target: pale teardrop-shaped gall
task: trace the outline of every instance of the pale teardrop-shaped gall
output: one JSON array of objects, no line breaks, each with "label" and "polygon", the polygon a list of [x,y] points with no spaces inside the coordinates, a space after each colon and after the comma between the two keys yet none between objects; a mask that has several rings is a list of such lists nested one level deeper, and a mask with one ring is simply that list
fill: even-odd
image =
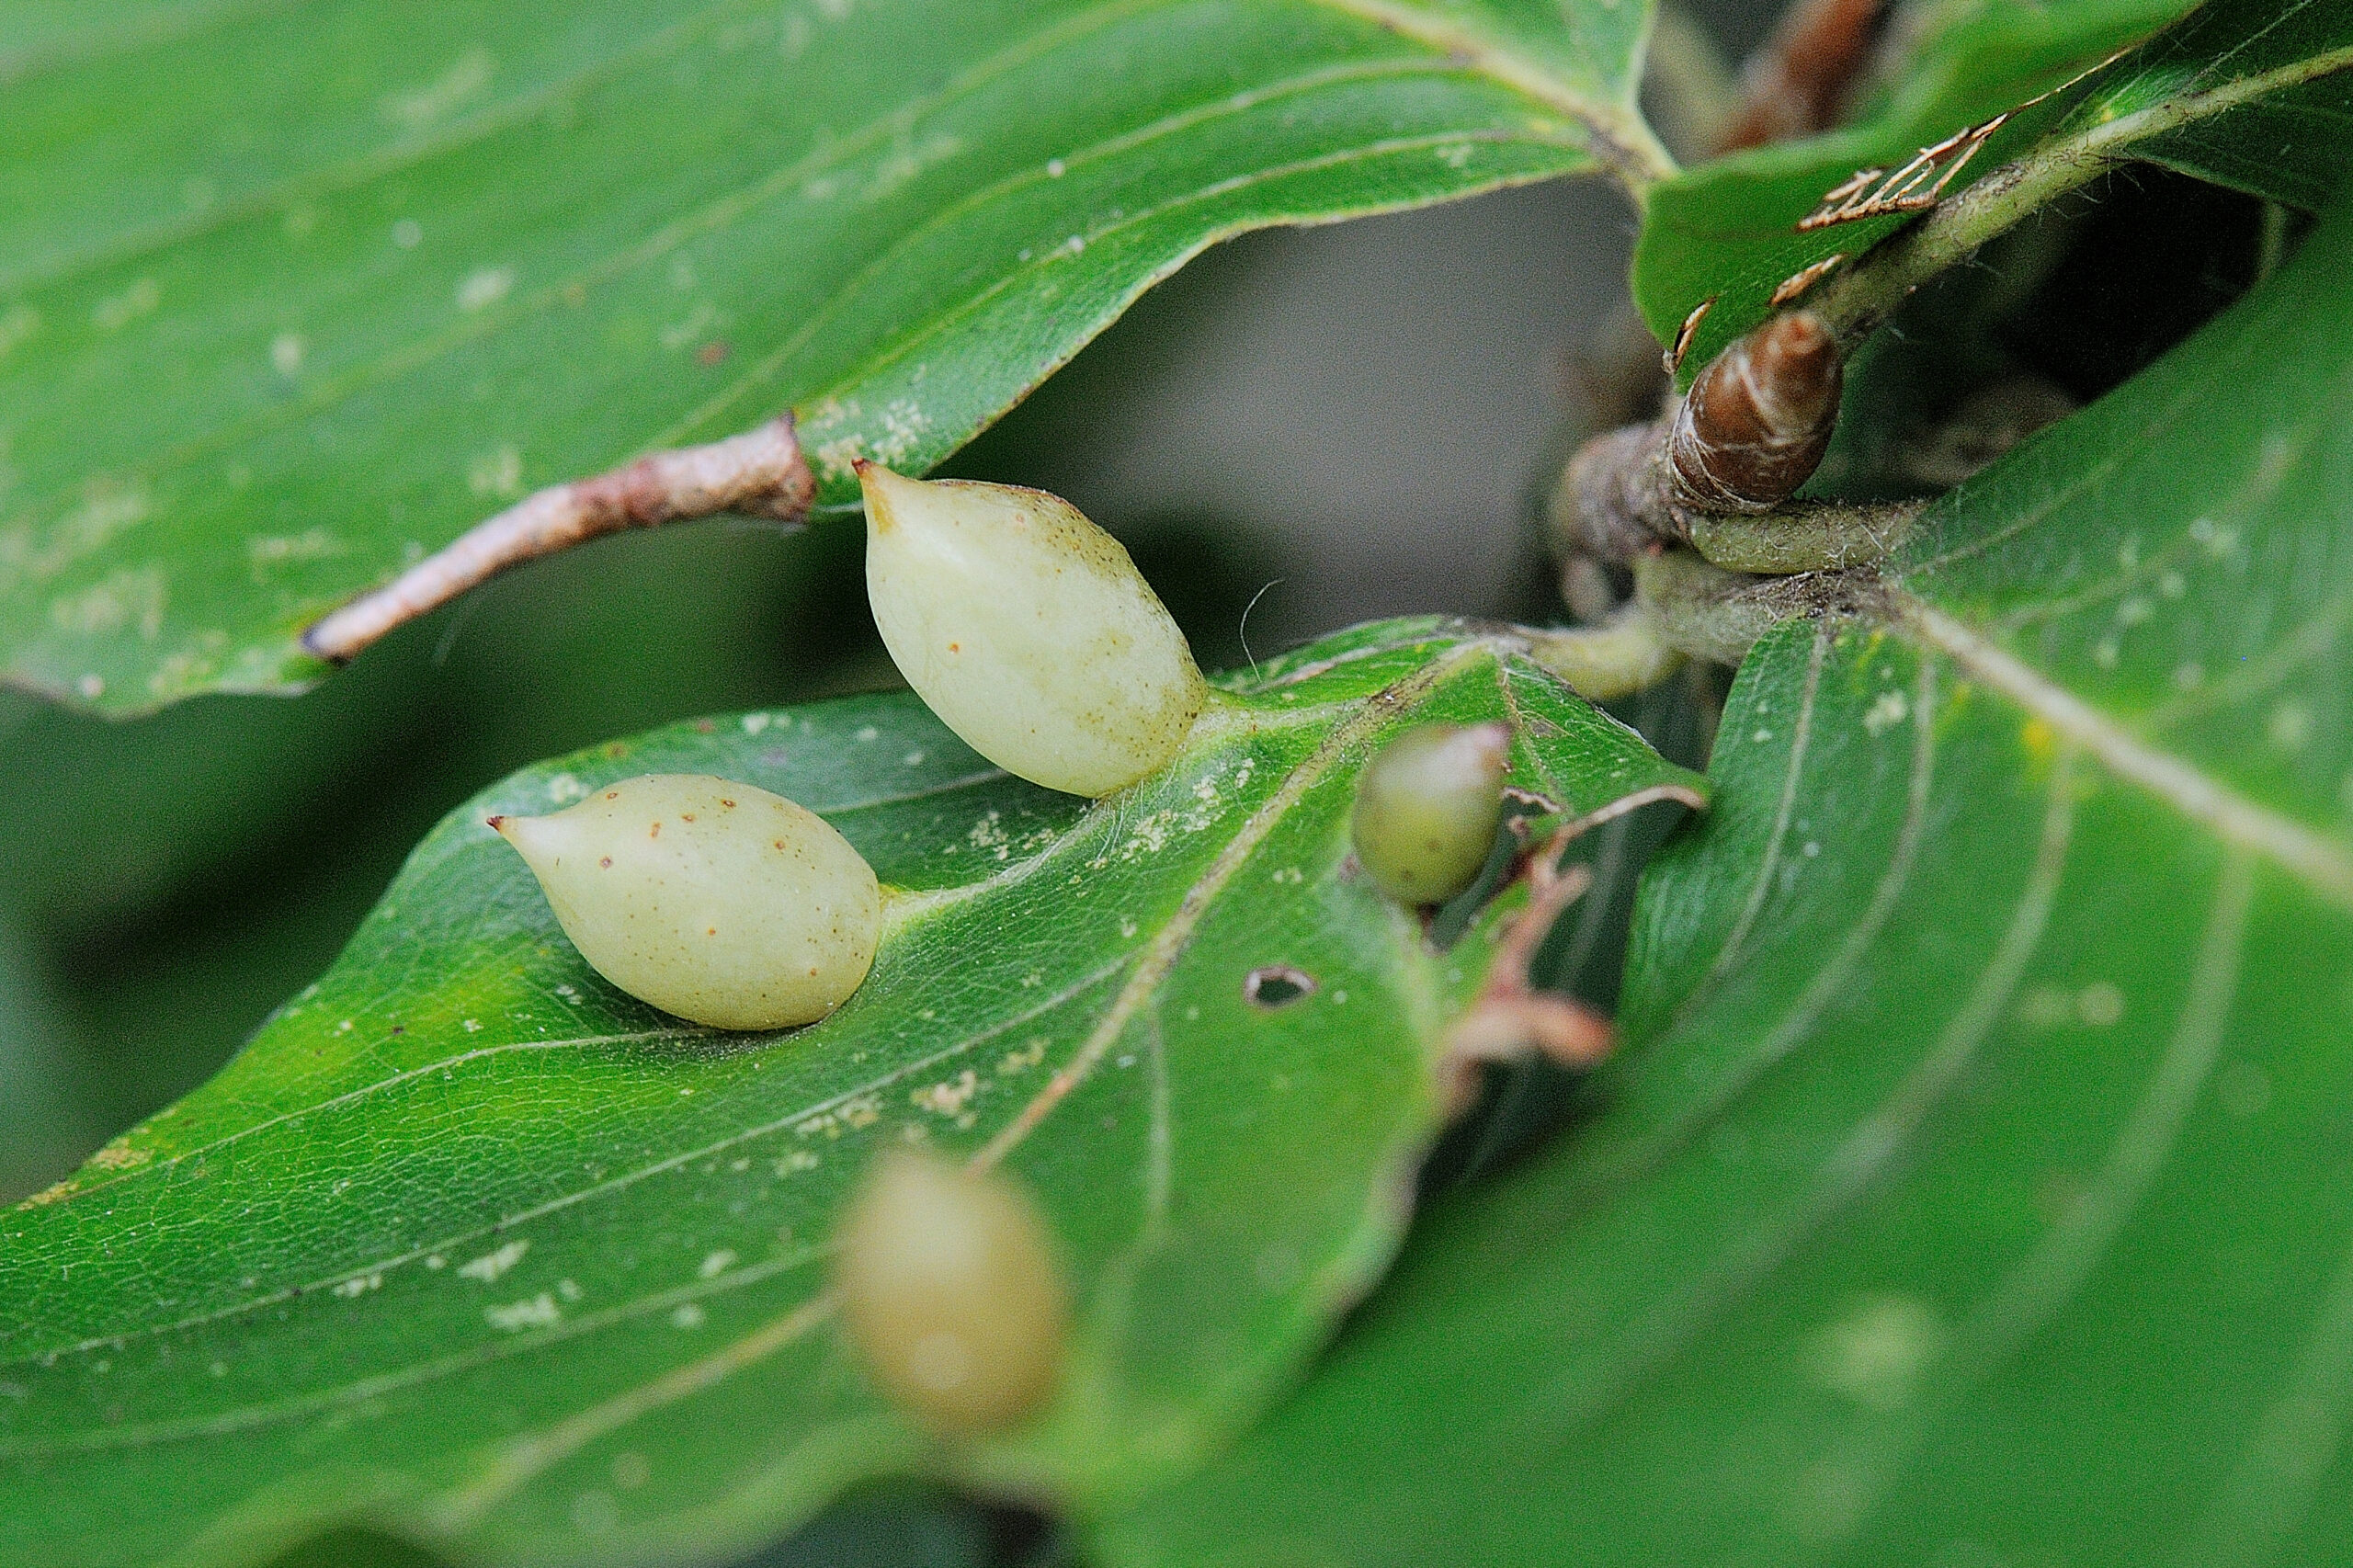
[{"label": "pale teardrop-shaped gall", "polygon": [[552,816],[489,818],[535,873],[563,931],[597,972],[636,998],[695,1022],[729,1029],[767,1029],[805,1024],[825,1016],[856,991],[870,967],[880,937],[881,901],[876,877],[860,854],[824,820],[787,799],[753,787],[703,775],[648,775],[615,783]]},{"label": "pale teardrop-shaped gall", "polygon": [[1382,891],[1408,904],[1441,903],[1468,888],[1484,864],[1495,839],[1510,734],[1507,725],[1498,722],[1463,728],[1434,723],[1409,730],[1386,745],[1368,765],[1360,778],[1351,826],[1358,860]]},{"label": "pale teardrop-shaped gall", "polygon": [[835,1233],[834,1278],[849,1336],[892,1403],[937,1430],[958,1436],[1004,1429],[1035,1413],[1052,1394],[1068,1335],[1071,1304],[1048,1223],[1026,1191],[1003,1175],[976,1173],[932,1153],[886,1149],[866,1176]]},{"label": "pale teardrop-shaped gall", "polygon": [[1052,789],[1096,798],[1133,783],[1173,759],[1207,698],[1207,688],[1183,635],[1120,545],[1062,499],[1040,491],[979,482],[912,480],[860,460],[868,521],[867,578],[875,622],[902,675],[944,722],[976,751],[1008,772]]}]

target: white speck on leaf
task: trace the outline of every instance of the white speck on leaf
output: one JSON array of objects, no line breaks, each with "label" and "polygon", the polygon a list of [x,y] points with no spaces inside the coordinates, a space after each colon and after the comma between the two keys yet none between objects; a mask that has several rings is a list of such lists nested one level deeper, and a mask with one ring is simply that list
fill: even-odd
[{"label": "white speck on leaf", "polygon": [[465,51],[437,78],[419,87],[385,96],[379,104],[384,118],[413,132],[430,127],[483,92],[490,85],[496,62],[488,51],[477,46]]},{"label": "white speck on leaf", "polygon": [[455,300],[459,310],[472,313],[490,307],[505,300],[512,290],[516,280],[516,271],[506,265],[478,268],[460,280],[455,290]]},{"label": "white speck on leaf", "polygon": [[495,1280],[514,1267],[527,1253],[530,1244],[528,1239],[518,1238],[505,1244],[494,1251],[460,1267],[459,1275],[487,1283]]},{"label": "white speck on leaf", "polygon": [[2272,744],[2282,750],[2291,752],[2302,750],[2311,738],[2313,725],[2312,710],[2301,700],[2286,699],[2274,708],[2267,722],[2267,735]]},{"label": "white speck on leaf", "polygon": [[1821,1331],[1815,1341],[1813,1358],[1817,1378],[1829,1389],[1874,1410],[1893,1410],[1909,1401],[1920,1374],[1940,1346],[1942,1335],[1934,1312],[1924,1302],[1909,1296],[1880,1295],[1867,1299],[1845,1318]]},{"label": "white speck on leaf", "polygon": [[562,1322],[562,1313],[551,1293],[541,1292],[528,1300],[484,1308],[484,1317],[495,1327],[507,1332],[517,1332],[529,1328],[552,1326]]},{"label": "white speck on leaf", "polygon": [[504,445],[494,449],[476,456],[468,464],[467,480],[470,492],[478,496],[502,498],[519,496],[523,490],[520,451],[511,445]]}]

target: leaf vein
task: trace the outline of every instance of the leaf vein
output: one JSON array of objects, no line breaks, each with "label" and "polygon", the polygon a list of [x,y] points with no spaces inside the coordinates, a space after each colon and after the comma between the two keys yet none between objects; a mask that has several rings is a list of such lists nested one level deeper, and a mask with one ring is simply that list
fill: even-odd
[{"label": "leaf vein", "polygon": [[[531,1221],[625,1188],[649,1177],[763,1137],[929,1070],[1029,1024],[1081,995],[1119,971],[1130,960],[1124,954],[1035,1005],[949,1047],[774,1119],[503,1217],[488,1224],[446,1236],[399,1254],[340,1270],[310,1284],[284,1288],[249,1301],[168,1324],[90,1338],[57,1349],[56,1354],[79,1354],[119,1346],[131,1339],[163,1335],[234,1316],[352,1279],[383,1272],[494,1234],[505,1233]],[[597,1037],[585,1040],[523,1042],[534,1048],[597,1045],[641,1037]],[[348,1099],[437,1069],[421,1068],[341,1097]],[[331,1100],[245,1131],[251,1132],[336,1103]],[[486,1048],[449,1060],[455,1063],[507,1048]],[[668,1031],[677,1037],[706,1036],[712,1030]],[[119,1179],[128,1179],[157,1168],[151,1165]]]},{"label": "leaf vein", "polygon": [[2229,842],[2255,849],[2333,905],[2353,910],[2353,852],[2335,839],[2245,797],[2181,758],[2152,747],[2105,714],[1955,619],[1898,588],[1888,593],[1897,623],[1919,641],[1952,657],[1956,664],[2097,756],[2111,772],[2146,790]]},{"label": "leaf vein", "polygon": [[1174,968],[1201,919],[1245,862],[1305,793],[1347,751],[1415,698],[1427,692],[1475,656],[1492,656],[1495,649],[1486,641],[1466,641],[1364,701],[1356,713],[1337,723],[1312,754],[1290,771],[1278,790],[1257,807],[1181,899],[1177,909],[1154,937],[1121,991],[1081,1047],[1011,1121],[972,1158],[972,1167],[985,1170],[999,1164],[1075,1088],[1086,1080]]}]

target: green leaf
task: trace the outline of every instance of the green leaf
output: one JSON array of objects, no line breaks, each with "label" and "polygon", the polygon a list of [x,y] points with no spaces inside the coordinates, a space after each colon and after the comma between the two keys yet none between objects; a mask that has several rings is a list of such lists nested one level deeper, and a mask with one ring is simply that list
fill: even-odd
[{"label": "green leaf", "polygon": [[[1685,316],[1704,300],[1715,299],[1682,364],[1693,374],[1726,344],[1763,318],[1770,294],[1782,280],[1835,253],[1854,256],[1904,223],[1902,218],[1880,218],[1802,235],[1795,227],[1831,188],[1860,168],[1898,165],[1918,150],[2065,81],[2188,9],[2189,0],[1971,0],[1912,48],[1895,86],[1857,125],[1810,139],[1744,152],[1687,171],[1654,187],[1637,244],[1632,279],[1637,305],[1659,341],[1671,343]],[[1972,172],[1995,166],[1983,151]]]},{"label": "green leaf", "polygon": [[2343,1179],[2345,1128],[2353,1122],[2353,205],[2340,201],[2283,272],[2141,376],[1940,500],[1925,538],[1891,569],[1881,626],[1787,624],[1759,645],[1737,678],[1712,765],[1716,806],[1653,867],[1620,1018],[1631,1047],[1603,1075],[1599,1114],[1503,1187],[1443,1212],[1309,1389],[1227,1459],[1115,1524],[1104,1543],[1110,1565],[1429,1562],[2342,1562],[2353,1483],[2353,1193]]},{"label": "green leaf", "polygon": [[1784,625],[1742,667],[1712,760],[1716,808],[1651,871],[1603,1113],[1495,1194],[1446,1210],[1309,1389],[1233,1456],[1112,1528],[1108,1563],[1415,1563],[1418,1561],[1746,1561],[1750,1563],[2317,1563],[2343,1560],[2353,1374],[2353,1198],[2344,1183],[2344,1131],[2353,1112],[2353,671],[2344,635],[2353,607],[2353,205],[2342,201],[2280,276],[2137,379],[1936,504],[1928,536],[1892,569],[1884,627]]},{"label": "green leaf", "polygon": [[[682,725],[532,768],[487,791],[432,833],[329,974],[282,1009],[218,1080],[105,1150],[74,1179],[0,1218],[0,1563],[234,1562],[334,1523],[377,1524],[487,1562],[718,1551],[775,1534],[854,1479],[916,1470],[1103,1507],[1185,1467],[1250,1419],[1390,1256],[1415,1162],[1439,1120],[1430,1066],[1525,889],[1489,902],[1447,949],[1354,872],[1347,848],[1353,774],[1386,733],[1418,720],[1515,722],[1514,782],[1595,821],[1699,787],[1529,664],[1518,634],[1424,620],[1367,627],[1273,662],[1221,703],[1170,771],[1095,806],[990,770],[904,693]],[[873,974],[847,1006],[806,1031],[722,1037],[661,1016],[605,986],[565,943],[529,872],[481,819],[559,806],[617,777],[710,771],[778,790],[826,814],[900,891]],[[1002,1160],[1040,1195],[1063,1241],[1082,1307],[1073,1364],[1055,1407],[1033,1430],[971,1448],[935,1449],[871,1392],[828,1319],[824,1252],[835,1210],[875,1148],[907,1138]],[[1296,971],[1313,989],[1279,1006],[1254,1003],[1247,979],[1267,965]]]},{"label": "green leaf", "polygon": [[[1806,267],[1837,256],[1854,259],[1911,220],[1896,213],[1800,232],[1796,225],[1857,169],[1876,172],[1904,165],[1915,151],[2018,107],[1970,161],[1984,225],[1953,257],[2106,170],[2139,160],[2161,164],[2292,205],[2316,210],[2342,177],[2347,132],[2353,130],[2353,17],[2325,0],[2211,0],[2176,25],[2059,93],[2029,104],[2024,81],[1991,72],[1967,78],[1978,90],[2004,79],[2013,96],[1978,98],[1970,113],[1936,122],[1882,125],[1726,161],[1662,186],[1654,194],[1635,260],[1636,298],[1654,333],[1671,342],[1688,311],[1713,299],[1680,365],[1686,379],[1768,312],[1776,289]],[[2093,29],[2072,36],[2077,53],[2046,58],[2047,88],[2062,81],[2061,60],[2081,68],[2083,51],[2108,35]],[[2105,9],[2086,6],[2077,20],[2088,24]],[[2011,178],[1984,177],[2006,164]],[[1922,279],[1904,276],[1898,294]]]},{"label": "green leaf", "polygon": [[327,3],[112,4],[62,12],[43,0],[0,0],[0,666],[12,681],[120,712],[208,689],[287,690],[324,673],[295,642],[307,623],[532,488],[598,472],[647,449],[720,437],[795,408],[829,504],[855,496],[846,461],[859,451],[918,471],[953,451],[1189,256],[1236,232],[1416,205],[1593,167],[1598,152],[1638,185],[1669,167],[1631,106],[1648,6],[1641,0],[1087,0],[777,5],[743,0],[441,5],[390,10]]},{"label": "green leaf", "polygon": [[[2185,116],[2180,123],[2133,141],[2131,156],[2307,210],[2319,210],[2341,182],[2353,128],[2353,32],[2340,8],[2320,0],[2209,0],[2194,15],[2094,82],[2085,102],[2068,117],[2071,130],[2165,112],[2166,106],[2203,95],[2245,95],[2222,113]],[[2245,86],[2269,78],[2271,85],[2253,93]]]}]

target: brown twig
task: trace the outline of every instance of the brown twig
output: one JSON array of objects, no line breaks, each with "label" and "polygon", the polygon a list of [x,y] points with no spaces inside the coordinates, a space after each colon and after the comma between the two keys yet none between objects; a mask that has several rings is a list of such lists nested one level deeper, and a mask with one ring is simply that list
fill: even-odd
[{"label": "brown twig", "polygon": [[344,664],[395,628],[444,604],[497,574],[605,534],[732,512],[790,522],[801,520],[814,496],[814,484],[788,413],[743,434],[708,444],[652,454],[607,473],[543,489],[483,522],[395,578],[324,617],[302,635],[306,651],[333,664]]},{"label": "brown twig", "polygon": [[1799,0],[1784,17],[1773,38],[1749,62],[1745,71],[1746,92],[1744,105],[1722,141],[1722,152],[1751,147],[1816,132],[1835,123],[1876,39],[1887,0]]}]

